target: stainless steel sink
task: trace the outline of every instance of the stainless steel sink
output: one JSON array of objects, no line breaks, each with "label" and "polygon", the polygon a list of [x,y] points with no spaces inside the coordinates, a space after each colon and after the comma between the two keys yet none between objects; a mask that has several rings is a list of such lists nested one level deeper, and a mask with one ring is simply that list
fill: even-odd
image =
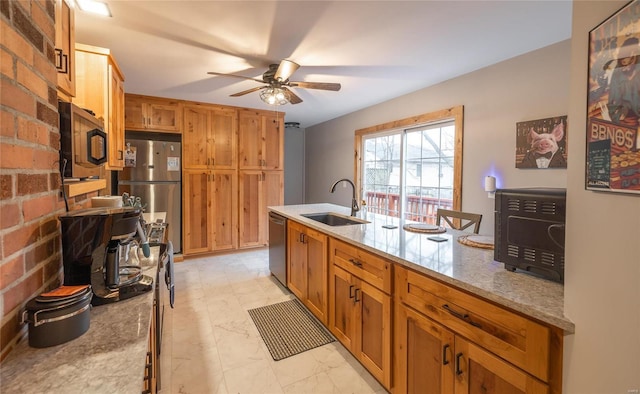
[{"label": "stainless steel sink", "polygon": [[323,213],[300,214],[301,216],[332,226],[339,226],[350,225],[365,224],[370,222],[357,218],[351,217],[329,212]]}]

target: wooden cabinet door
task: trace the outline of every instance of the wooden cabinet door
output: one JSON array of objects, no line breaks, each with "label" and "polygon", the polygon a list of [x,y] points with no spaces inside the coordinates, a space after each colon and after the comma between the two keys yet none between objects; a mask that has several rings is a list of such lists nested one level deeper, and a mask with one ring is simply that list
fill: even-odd
[{"label": "wooden cabinet door", "polygon": [[355,282],[354,299],[356,314],[355,320],[357,324],[357,339],[353,351],[357,357],[373,376],[377,378],[385,387],[390,388],[391,380],[391,302],[390,296],[366,282],[359,279]]},{"label": "wooden cabinet door", "polygon": [[268,206],[279,206],[284,204],[284,171],[263,171],[262,186],[261,194],[263,194],[262,205],[260,208],[259,218],[260,236],[260,243],[264,245],[268,245]]},{"label": "wooden cabinet door", "polygon": [[213,236],[214,244],[212,249],[216,251],[237,249],[238,240],[238,233],[237,216],[238,202],[237,197],[238,187],[237,172],[234,170],[218,170],[213,172],[212,176],[213,180],[212,195],[212,218]]},{"label": "wooden cabinet door", "polygon": [[262,238],[260,224],[264,196],[262,192],[263,177],[264,175],[262,171],[248,171],[240,171],[239,184],[240,189],[239,194],[240,207],[239,212],[239,227],[240,234],[239,247],[249,247],[260,246]]},{"label": "wooden cabinet door", "polygon": [[273,114],[275,115],[263,115],[263,122],[262,126],[264,131],[264,145],[262,151],[262,167],[266,170],[282,170],[284,165],[284,127],[283,125],[284,121],[281,115]]},{"label": "wooden cabinet door", "polygon": [[75,96],[75,19],[74,8],[72,4],[72,0],[56,0],[55,7],[55,54],[57,74],[57,86],[59,91],[68,102]]},{"label": "wooden cabinet door", "polygon": [[209,172],[205,171],[185,170],[183,173],[183,216],[184,252],[185,254],[206,252],[211,250],[212,244],[212,235],[210,230],[211,226],[209,187],[211,176]]},{"label": "wooden cabinet door", "polygon": [[180,132],[182,125],[182,107],[178,101],[174,100],[127,94],[125,98],[125,126],[127,130],[145,130],[163,132]]},{"label": "wooden cabinet door", "polygon": [[262,169],[262,155],[264,134],[262,124],[262,117],[259,112],[244,110],[239,112],[239,165],[241,169]]},{"label": "wooden cabinet door", "polygon": [[545,394],[549,392],[549,387],[545,384],[480,347],[456,335],[455,342],[455,394],[503,393],[516,394]]},{"label": "wooden cabinet door", "polygon": [[107,135],[107,157],[106,170],[122,170],[124,166],[124,121],[123,117],[124,107],[124,78],[111,54],[109,49],[81,44],[75,44],[76,95],[73,99],[73,103],[83,108],[88,108],[94,112],[96,117],[103,120],[104,130]]},{"label": "wooden cabinet door", "polygon": [[180,131],[180,122],[181,116],[179,110],[179,105],[175,102],[169,101],[165,103],[152,101],[146,104],[145,110],[147,118],[147,128],[151,130],[178,132]]},{"label": "wooden cabinet door", "polygon": [[144,130],[146,127],[146,119],[144,109],[144,103],[141,97],[134,96],[126,94],[125,99],[125,128],[128,130]]},{"label": "wooden cabinet door", "polygon": [[307,250],[307,289],[306,304],[309,309],[323,324],[327,325],[327,310],[328,306],[327,295],[327,288],[328,282],[327,278],[328,272],[327,249],[328,237],[324,234],[318,232],[312,229],[306,228],[306,235],[303,239]]},{"label": "wooden cabinet door", "polygon": [[403,305],[399,304],[396,310],[395,321],[395,360],[394,383],[396,392],[412,394],[425,393],[454,393],[454,355],[454,334],[439,324],[409,308]]},{"label": "wooden cabinet door", "polygon": [[210,144],[212,152],[212,165],[214,169],[237,169],[237,163],[238,116],[237,110],[233,109],[214,109],[210,111],[211,115],[211,135]]},{"label": "wooden cabinet door", "polygon": [[110,63],[108,67],[109,87],[109,101],[109,139],[108,144],[109,150],[108,169],[115,170],[120,170],[124,168],[125,133],[124,128],[124,86],[123,79],[115,69],[116,68]]},{"label": "wooden cabinet door", "polygon": [[332,265],[330,269],[329,288],[329,329],[344,346],[348,349],[353,349],[356,338],[356,326],[357,326],[354,306],[355,290],[356,287],[352,279],[352,275],[337,266]]},{"label": "wooden cabinet door", "polygon": [[240,186],[239,199],[240,203],[239,216],[240,236],[239,247],[251,247],[267,245],[268,241],[268,206],[282,205],[284,197],[283,180],[284,175],[282,171],[269,171],[241,170],[239,178]]},{"label": "wooden cabinet door", "polygon": [[307,246],[304,242],[304,227],[294,222],[290,221],[287,227],[288,251],[288,273],[287,286],[291,292],[301,300],[305,300],[307,296]]},{"label": "wooden cabinet door", "polygon": [[184,111],[184,122],[182,142],[183,146],[183,164],[185,169],[208,169],[211,159],[209,154],[210,136],[210,114],[208,110],[199,107],[185,106]]}]

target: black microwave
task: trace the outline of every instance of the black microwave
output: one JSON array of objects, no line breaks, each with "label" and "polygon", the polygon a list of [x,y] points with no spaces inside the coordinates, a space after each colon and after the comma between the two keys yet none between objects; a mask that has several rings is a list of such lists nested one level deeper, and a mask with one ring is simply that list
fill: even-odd
[{"label": "black microwave", "polygon": [[99,177],[104,174],[104,164],[107,160],[107,135],[104,130],[103,121],[97,118],[92,114],[72,103],[61,101],[58,102],[60,139],[60,168],[64,178],[75,178],[82,179]]},{"label": "black microwave", "polygon": [[494,260],[504,263],[506,269],[513,271],[520,269],[560,283],[564,283],[564,257],[566,206],[566,189],[560,188],[523,188],[521,189],[498,189],[495,194],[495,237]]}]

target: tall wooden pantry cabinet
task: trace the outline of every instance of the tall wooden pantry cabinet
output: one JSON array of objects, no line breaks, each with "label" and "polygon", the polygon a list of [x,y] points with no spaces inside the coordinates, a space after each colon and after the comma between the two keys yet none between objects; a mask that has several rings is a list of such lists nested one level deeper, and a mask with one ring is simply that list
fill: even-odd
[{"label": "tall wooden pantry cabinet", "polygon": [[184,255],[267,245],[268,239],[267,205],[283,205],[283,158],[284,134],[283,115],[265,111],[195,103],[185,103],[183,107],[183,213]]},{"label": "tall wooden pantry cabinet", "polygon": [[284,161],[284,114],[270,111],[244,109],[239,111],[239,183],[240,191],[239,195],[240,207],[239,213],[240,247],[250,247],[268,245],[268,216],[267,207],[271,205],[282,205],[284,198],[284,175],[283,171]]},{"label": "tall wooden pantry cabinet", "polygon": [[238,188],[236,151],[237,129],[237,110],[218,106],[185,104],[183,111],[183,194],[184,254],[200,253],[236,249],[238,236],[237,214],[238,206],[237,199]]}]

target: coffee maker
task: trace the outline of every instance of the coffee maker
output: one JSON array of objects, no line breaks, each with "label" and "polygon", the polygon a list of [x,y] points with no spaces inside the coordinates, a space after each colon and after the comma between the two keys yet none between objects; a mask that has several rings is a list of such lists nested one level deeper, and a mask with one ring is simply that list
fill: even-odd
[{"label": "coffee maker", "polygon": [[138,241],[146,235],[139,233],[142,212],[140,208],[126,207],[122,208],[92,208],[68,212],[59,216],[62,229],[62,244],[64,275],[64,285],[77,285],[90,284],[94,294],[92,305],[99,305],[118,301],[136,296],[152,290],[153,281],[151,277],[142,274],[142,268],[138,259]]}]

